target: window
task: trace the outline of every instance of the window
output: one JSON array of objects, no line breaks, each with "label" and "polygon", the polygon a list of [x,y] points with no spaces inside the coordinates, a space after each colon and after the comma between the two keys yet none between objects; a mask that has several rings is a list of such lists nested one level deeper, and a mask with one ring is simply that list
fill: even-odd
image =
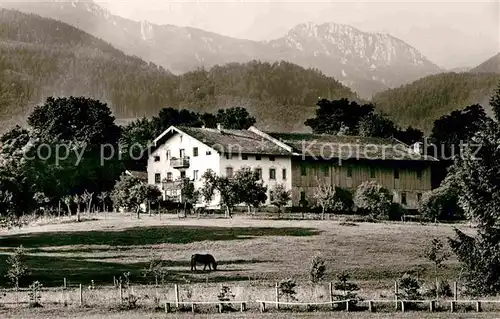
[{"label": "window", "polygon": [[242,160],[248,160],[248,155],[246,154],[242,154]]},{"label": "window", "polygon": [[225,156],[226,159],[232,159],[232,154],[230,153],[226,153]]},{"label": "window", "polygon": [[207,150],[206,153],[206,155],[211,155],[211,151],[209,150]]},{"label": "window", "polygon": [[374,167],[370,167],[370,178],[375,178],[376,176],[375,168]]},{"label": "window", "polygon": [[422,194],[421,193],[417,193],[417,201],[420,202],[422,197]]},{"label": "window", "polygon": [[228,177],[232,177],[233,175],[233,168],[231,167],[226,167],[226,176]]},{"label": "window", "polygon": [[193,180],[198,180],[198,173],[199,171],[198,170],[194,170],[193,173]]},{"label": "window", "polygon": [[323,165],[323,170],[324,176],[329,176],[329,167],[330,166],[326,165],[324,167]]},{"label": "window", "polygon": [[255,171],[256,172],[258,177],[260,178],[258,179],[262,179],[262,169],[260,168],[256,168]]},{"label": "window", "polygon": [[173,181],[173,174],[171,172],[167,172],[167,178],[166,176],[167,181]]},{"label": "window", "polygon": [[186,176],[186,172],[185,171],[181,171],[180,176],[181,178],[185,178]]},{"label": "window", "polygon": [[159,162],[160,160],[160,156],[156,155],[155,157],[154,155],[154,162]]},{"label": "window", "polygon": [[270,168],[269,171],[269,179],[272,180],[276,180],[276,169],[272,168]]},{"label": "window", "polygon": [[193,157],[197,157],[198,155],[198,147],[193,147]]},{"label": "window", "polygon": [[180,136],[180,142],[184,141],[183,140],[183,136],[181,134]]},{"label": "window", "polygon": [[159,173],[155,173],[155,184],[160,184],[161,182],[161,174]]},{"label": "window", "polygon": [[351,166],[347,166],[347,177],[351,178],[353,174],[353,170]]},{"label": "window", "polygon": [[269,159],[271,161],[275,161],[275,156],[270,156]]},{"label": "window", "polygon": [[254,159],[258,160],[261,160],[261,155],[257,155],[255,156],[256,158]]},{"label": "window", "polygon": [[394,179],[399,179],[399,170],[400,169],[396,168],[394,170]]},{"label": "window", "polygon": [[422,171],[423,170],[419,169],[417,171],[417,178],[420,179],[422,178]]},{"label": "window", "polygon": [[402,192],[401,195],[401,203],[402,205],[406,205],[407,203],[407,196],[406,192]]},{"label": "window", "polygon": [[284,169],[282,169],[282,179],[285,180],[287,179],[287,171],[284,167]]},{"label": "window", "polygon": [[185,156],[185,150],[183,149],[179,149],[179,157],[182,158]]},{"label": "window", "polygon": [[303,165],[300,167],[301,171],[301,176],[306,176],[307,174],[306,166]]},{"label": "window", "polygon": [[166,152],[166,160],[169,160],[171,157],[171,152],[172,151],[168,150]]},{"label": "window", "polygon": [[274,195],[273,191],[270,191],[269,196],[269,198],[271,202],[274,201]]}]

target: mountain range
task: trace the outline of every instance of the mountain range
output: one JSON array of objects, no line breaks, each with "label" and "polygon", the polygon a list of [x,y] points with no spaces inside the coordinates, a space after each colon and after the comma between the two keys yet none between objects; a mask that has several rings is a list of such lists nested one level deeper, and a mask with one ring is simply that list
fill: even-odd
[{"label": "mountain range", "polygon": [[247,62],[255,59],[272,62],[282,60],[294,63],[307,68],[317,68],[327,75],[335,78],[355,91],[363,98],[370,98],[374,93],[408,83],[422,77],[440,72],[440,68],[430,61],[416,49],[399,39],[387,34],[367,33],[350,26],[332,23],[319,24],[311,23],[299,24],[280,38],[268,41],[255,41],[233,38],[194,28],[169,25],[159,25],[143,21],[135,21],[116,16],[92,1],[46,1],[29,0],[20,2],[8,2],[0,4],[6,7],[55,19],[72,25],[113,45],[127,54],[136,56],[146,61],[155,63],[176,74],[192,71],[199,67],[208,68],[215,65],[236,62]]}]

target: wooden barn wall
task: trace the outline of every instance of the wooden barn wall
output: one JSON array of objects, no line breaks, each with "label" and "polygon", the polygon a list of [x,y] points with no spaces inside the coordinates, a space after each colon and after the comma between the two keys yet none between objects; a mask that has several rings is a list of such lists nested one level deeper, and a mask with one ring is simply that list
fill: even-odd
[{"label": "wooden barn wall", "polygon": [[[362,182],[372,180],[376,181],[393,192],[394,196],[394,201],[401,202],[401,193],[406,193],[407,203],[406,208],[416,208],[418,203],[417,199],[419,195],[431,189],[431,167],[429,162],[378,161],[363,161],[359,160],[338,162],[339,161],[318,161],[296,159],[292,160],[292,204],[297,207],[299,204],[301,192],[305,192],[306,199],[310,205],[315,203],[313,196],[319,183],[329,185],[336,185],[354,191]],[[399,178],[395,179],[395,169],[399,170]],[[371,177],[370,169],[375,170],[375,178]],[[348,171],[349,167],[352,171],[352,177],[348,177]],[[302,175],[302,166],[305,170],[305,176]],[[418,171],[422,173],[418,179]]]}]

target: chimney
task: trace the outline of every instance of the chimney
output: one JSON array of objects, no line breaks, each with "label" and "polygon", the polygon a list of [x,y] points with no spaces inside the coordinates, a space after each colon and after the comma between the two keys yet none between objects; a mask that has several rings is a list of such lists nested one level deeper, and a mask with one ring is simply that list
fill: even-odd
[{"label": "chimney", "polygon": [[216,125],[217,129],[217,130],[222,131],[223,128],[221,123],[217,123],[217,127]]},{"label": "chimney", "polygon": [[417,153],[422,154],[423,150],[423,143],[421,142],[418,142],[414,143],[411,147],[413,151],[413,152]]}]

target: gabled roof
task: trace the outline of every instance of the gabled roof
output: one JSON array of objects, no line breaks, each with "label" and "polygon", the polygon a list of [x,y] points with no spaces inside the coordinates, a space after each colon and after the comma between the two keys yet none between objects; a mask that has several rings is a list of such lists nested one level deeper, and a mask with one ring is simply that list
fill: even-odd
[{"label": "gabled roof", "polygon": [[349,158],[356,159],[383,160],[406,160],[429,161],[437,161],[433,157],[420,154],[414,151],[407,145],[395,139],[391,139],[353,136],[342,136],[321,134],[265,132],[270,136],[292,147],[294,151],[302,156],[329,159],[336,158],[345,159]]},{"label": "gabled roof", "polygon": [[285,155],[291,155],[290,151],[263,137],[249,130],[231,130],[225,129],[221,130],[210,128],[199,128],[193,127],[180,126],[176,127],[171,127],[161,134],[154,142],[154,148],[160,145],[173,134],[181,132],[188,135],[209,147],[222,153],[247,154]]}]

